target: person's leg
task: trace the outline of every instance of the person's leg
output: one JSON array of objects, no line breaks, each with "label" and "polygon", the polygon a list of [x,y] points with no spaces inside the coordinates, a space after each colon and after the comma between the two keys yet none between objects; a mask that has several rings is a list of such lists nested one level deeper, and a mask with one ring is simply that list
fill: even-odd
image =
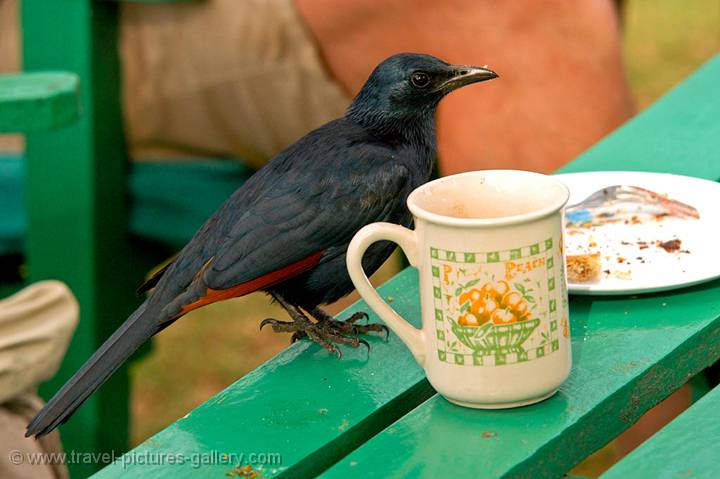
[{"label": "person's leg", "polygon": [[[51,280],[35,283],[7,298],[0,298],[0,337],[4,339],[0,349],[0,453],[0,478],[66,478],[68,474],[65,464],[51,464],[40,456],[55,454],[56,460],[63,451],[58,430],[38,440],[25,437],[26,425],[44,404],[36,393],[37,385],[55,374],[64,355],[79,318],[78,304],[69,288],[58,281]],[[34,465],[27,461],[31,454],[40,462]]]},{"label": "person's leg", "polygon": [[65,479],[69,477],[67,466],[61,459],[64,452],[60,439],[59,431],[55,430],[49,434],[38,439],[24,437],[25,427],[32,418],[42,407],[44,403],[35,393],[29,391],[17,395],[12,399],[0,404],[0,451],[2,455],[0,459],[0,476],[4,479]]},{"label": "person's leg", "polygon": [[549,172],[572,159],[628,118],[632,111],[627,85],[623,77],[620,49],[620,33],[613,1],[582,0],[575,2],[524,0],[508,2],[390,0],[382,2],[367,0],[346,0],[339,4],[333,0],[295,0],[298,10],[316,39],[330,71],[350,94],[356,93],[374,66],[385,57],[403,50],[430,53],[454,63],[487,64],[500,74],[499,80],[450,95],[439,107],[438,136],[442,174],[485,168],[519,168]]}]

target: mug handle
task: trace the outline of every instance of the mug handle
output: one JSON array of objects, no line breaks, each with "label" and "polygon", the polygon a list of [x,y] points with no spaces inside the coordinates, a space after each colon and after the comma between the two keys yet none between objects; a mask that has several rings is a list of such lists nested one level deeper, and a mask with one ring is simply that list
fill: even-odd
[{"label": "mug handle", "polygon": [[359,230],[353,238],[348,247],[346,258],[347,267],[351,280],[359,293],[369,306],[406,345],[410,350],[418,363],[424,368],[426,351],[423,331],[416,328],[409,323],[381,298],[370,282],[362,267],[362,258],[367,249],[375,242],[387,240],[398,244],[404,252],[412,266],[418,267],[418,252],[417,237],[414,231],[395,224],[380,222],[367,225]]}]

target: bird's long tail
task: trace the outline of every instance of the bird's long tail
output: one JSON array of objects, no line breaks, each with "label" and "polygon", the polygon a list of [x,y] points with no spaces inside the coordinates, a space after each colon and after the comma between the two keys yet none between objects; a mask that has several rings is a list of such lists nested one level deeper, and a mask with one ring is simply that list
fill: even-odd
[{"label": "bird's long tail", "polygon": [[158,331],[157,322],[146,314],[147,302],[138,308],[102,345],[55,395],[29,423],[25,436],[41,436],[48,433],[67,420],[86,399],[96,390],[148,339]]}]

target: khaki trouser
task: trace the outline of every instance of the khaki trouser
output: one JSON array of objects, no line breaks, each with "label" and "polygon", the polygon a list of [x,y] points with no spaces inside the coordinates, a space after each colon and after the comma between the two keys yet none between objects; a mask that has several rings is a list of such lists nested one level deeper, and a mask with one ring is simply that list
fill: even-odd
[{"label": "khaki trouser", "polygon": [[[67,286],[57,281],[44,281],[32,285],[6,299],[0,301],[0,476],[4,479],[29,478],[67,478],[67,470],[64,464],[43,464],[43,458],[38,454],[50,454],[62,452],[59,433],[55,431],[39,440],[24,437],[26,425],[44,404],[35,392],[38,384],[54,375],[64,355],[78,321],[79,311],[78,304]],[[41,463],[34,465],[28,463],[32,454]]]}]

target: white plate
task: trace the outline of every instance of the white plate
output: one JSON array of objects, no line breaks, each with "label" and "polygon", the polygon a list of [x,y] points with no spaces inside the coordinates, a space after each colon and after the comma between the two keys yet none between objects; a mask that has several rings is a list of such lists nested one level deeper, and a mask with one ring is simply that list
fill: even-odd
[{"label": "white plate", "polygon": [[[663,218],[656,220],[650,215],[640,215],[641,222],[622,220],[588,228],[567,225],[565,231],[565,248],[568,255],[600,252],[603,272],[600,279],[592,283],[569,283],[570,293],[600,295],[641,293],[665,290],[693,285],[720,277],[720,184],[707,180],[668,174],[633,172],[589,172],[582,173],[554,175],[568,186],[570,193],[569,206],[581,201],[593,193],[607,186],[620,185],[638,186],[667,196],[697,208],[700,219]],[[667,252],[656,243],[674,239],[681,240],[680,251]],[[620,205],[616,210],[626,220],[631,213],[627,205]]]}]

